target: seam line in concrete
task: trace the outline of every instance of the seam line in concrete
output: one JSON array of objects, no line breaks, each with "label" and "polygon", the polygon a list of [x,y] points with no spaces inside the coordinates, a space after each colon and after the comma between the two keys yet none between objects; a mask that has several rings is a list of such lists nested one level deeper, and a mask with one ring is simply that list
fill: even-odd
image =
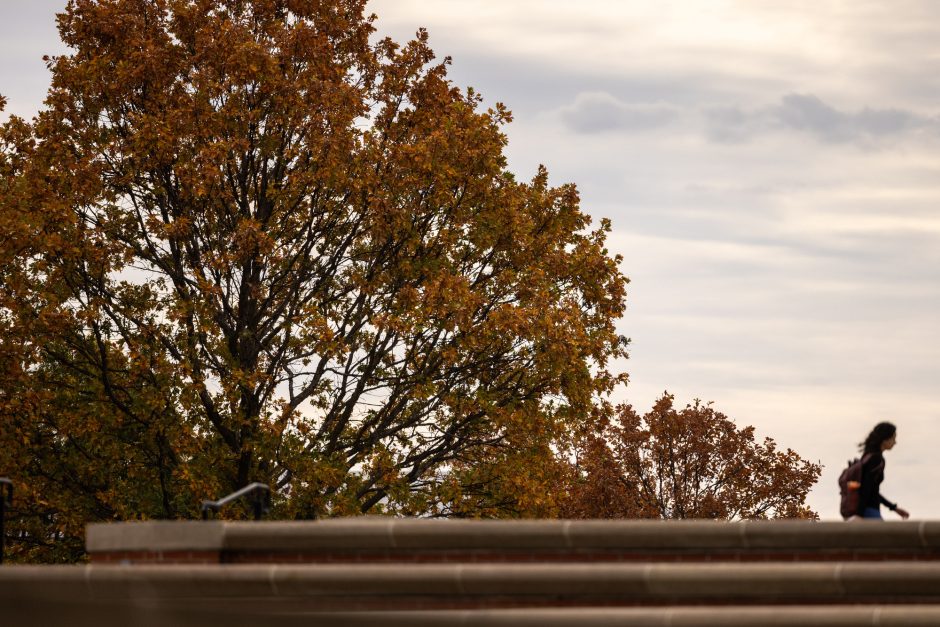
[{"label": "seam line in concrete", "polygon": [[387,538],[390,548],[398,548],[395,535],[395,528],[397,524],[397,520],[392,520],[388,522]]},{"label": "seam line in concrete", "polygon": [[458,592],[461,596],[466,594],[464,585],[463,576],[463,571],[464,569],[462,564],[458,563],[456,566],[454,573],[455,581]]},{"label": "seam line in concrete", "polygon": [[86,565],[83,575],[83,577],[87,595],[91,598],[95,598],[93,587],[91,581],[91,577],[93,565],[89,564],[90,565]]},{"label": "seam line in concrete", "polygon": [[277,586],[276,580],[276,576],[278,568],[278,565],[275,564],[270,566],[268,574],[269,584],[272,592],[275,597],[279,597],[280,595],[279,590]]},{"label": "seam line in concrete", "polygon": [[844,566],[842,562],[837,562],[834,567],[833,574],[836,586],[837,591],[839,596],[846,597],[846,592],[845,587],[842,576],[843,566]]},{"label": "seam line in concrete", "polygon": [[880,627],[881,623],[882,606],[876,606],[872,612],[872,623],[873,627]]},{"label": "seam line in concrete", "polygon": [[747,531],[748,521],[741,521],[738,535],[742,546],[742,548],[746,549],[750,548],[749,538]]},{"label": "seam line in concrete", "polygon": [[570,536],[570,532],[571,520],[565,520],[562,525],[562,534],[566,548],[571,549],[572,547],[572,541]]},{"label": "seam line in concrete", "polygon": [[927,548],[927,543],[926,539],[925,530],[926,521],[921,520],[918,525],[918,533],[922,548]]}]

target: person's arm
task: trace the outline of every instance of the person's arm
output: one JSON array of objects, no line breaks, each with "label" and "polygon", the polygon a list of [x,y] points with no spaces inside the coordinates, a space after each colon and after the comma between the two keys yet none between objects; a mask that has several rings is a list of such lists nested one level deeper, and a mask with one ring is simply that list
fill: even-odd
[{"label": "person's arm", "polygon": [[905,510],[901,508],[895,503],[891,502],[883,496],[879,494],[879,497],[881,504],[885,505],[888,509],[895,512],[903,519],[909,519],[909,513]]}]

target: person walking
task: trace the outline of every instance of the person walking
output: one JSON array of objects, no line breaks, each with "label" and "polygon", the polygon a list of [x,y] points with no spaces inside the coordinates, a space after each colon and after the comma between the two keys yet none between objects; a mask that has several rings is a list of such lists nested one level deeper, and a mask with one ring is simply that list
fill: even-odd
[{"label": "person walking", "polygon": [[858,516],[865,519],[872,519],[883,520],[880,508],[882,504],[899,515],[903,519],[909,519],[909,513],[884,497],[880,492],[880,486],[884,478],[885,459],[883,453],[895,447],[897,434],[895,425],[889,422],[881,422],[875,426],[864,442],[860,445],[863,453],[862,464],[862,472],[859,489]]}]

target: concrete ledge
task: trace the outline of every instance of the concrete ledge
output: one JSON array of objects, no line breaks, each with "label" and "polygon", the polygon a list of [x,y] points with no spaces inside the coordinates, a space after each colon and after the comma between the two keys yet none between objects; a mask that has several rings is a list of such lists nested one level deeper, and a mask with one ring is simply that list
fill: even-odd
[{"label": "concrete ledge", "polygon": [[426,564],[403,567],[394,564],[155,566],[29,566],[0,568],[0,608],[9,602],[113,602],[155,605],[196,603],[205,608],[244,607],[269,604],[307,610],[454,608],[572,605],[584,606],[601,605],[859,603],[940,603],[940,563],[881,563],[831,564]]},{"label": "concrete ledge", "polygon": [[462,553],[480,556],[479,562],[517,554],[533,560],[542,558],[603,560],[628,558],[633,553],[649,561],[657,555],[678,557],[699,555],[720,559],[744,560],[750,555],[763,559],[866,559],[940,559],[940,521],[894,522],[858,522],[750,521],[734,523],[703,521],[557,521],[432,520],[367,517],[298,522],[160,521],[87,525],[86,547],[93,560],[160,562],[189,561],[277,561],[279,555],[290,553],[294,561],[318,561],[317,554],[328,556],[322,561],[341,561],[343,553],[350,553],[350,561],[393,561],[399,557],[451,553],[440,561],[460,561]]},{"label": "concrete ledge", "polygon": [[86,550],[90,553],[120,551],[219,551],[223,549],[227,523],[218,521],[146,521],[142,522],[110,523],[94,523],[86,525]]},{"label": "concrete ledge", "polygon": [[229,610],[203,611],[193,608],[173,608],[162,606],[87,604],[83,606],[51,605],[35,608],[14,604],[4,607],[4,624],[81,627],[200,627],[223,624],[227,627],[254,627],[273,623],[280,627],[417,627],[449,625],[468,627],[623,627],[751,627],[758,625],[785,627],[867,627],[934,626],[940,624],[940,605],[886,606],[790,606],[663,608],[528,608],[481,610],[378,611],[372,612],[268,612],[258,608],[234,612]]},{"label": "concrete ledge", "polygon": [[921,605],[917,606],[792,607],[706,608],[597,608],[516,609],[494,610],[360,613],[326,613],[310,615],[311,624],[335,625],[339,627],[364,627],[378,625],[385,627],[415,627],[449,625],[468,627],[621,627],[626,624],[635,627],[750,627],[761,625],[788,627],[818,626],[823,627],[893,627],[917,625],[932,626],[940,624],[940,606]]}]

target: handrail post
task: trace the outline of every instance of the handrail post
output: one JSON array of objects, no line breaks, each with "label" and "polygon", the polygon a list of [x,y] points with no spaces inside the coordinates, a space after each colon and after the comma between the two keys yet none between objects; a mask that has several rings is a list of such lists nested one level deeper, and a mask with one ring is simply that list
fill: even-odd
[{"label": "handrail post", "polygon": [[271,493],[269,486],[262,483],[256,482],[248,485],[216,501],[206,500],[202,501],[201,510],[203,520],[208,520],[210,511],[218,512],[223,506],[233,501],[244,497],[249,498],[252,506],[254,518],[256,521],[261,519],[264,513],[270,511]]},{"label": "handrail post", "polygon": [[[5,548],[5,521],[6,507],[12,505],[13,497],[13,482],[8,478],[0,477],[0,492],[5,492],[5,494],[0,493],[0,564],[3,563]],[[2,489],[5,485],[5,490]]]}]

